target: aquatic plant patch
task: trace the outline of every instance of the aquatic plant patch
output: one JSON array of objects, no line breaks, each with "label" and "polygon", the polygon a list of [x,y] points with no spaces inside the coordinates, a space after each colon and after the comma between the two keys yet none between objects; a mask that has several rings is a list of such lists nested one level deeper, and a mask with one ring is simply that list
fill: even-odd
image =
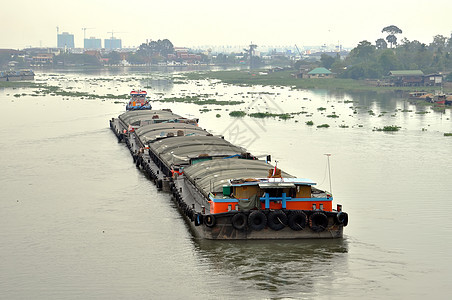
[{"label": "aquatic plant patch", "polygon": [[400,126],[392,125],[388,126],[384,126],[383,128],[377,128],[373,129],[376,131],[393,132],[398,131],[402,128]]},{"label": "aquatic plant patch", "polygon": [[236,105],[244,103],[243,101],[221,101],[214,99],[202,99],[198,96],[187,96],[185,97],[176,97],[166,98],[154,100],[154,101],[158,102],[162,102],[183,103],[192,103],[198,105]]},{"label": "aquatic plant patch", "polygon": [[231,111],[229,114],[229,116],[234,117],[242,117],[246,116],[246,112],[242,111]]}]

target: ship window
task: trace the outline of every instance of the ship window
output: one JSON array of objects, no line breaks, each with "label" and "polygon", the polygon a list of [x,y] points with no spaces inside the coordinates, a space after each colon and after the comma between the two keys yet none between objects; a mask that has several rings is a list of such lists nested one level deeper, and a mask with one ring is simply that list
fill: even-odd
[{"label": "ship window", "polygon": [[270,197],[282,197],[282,193],[283,191],[282,189],[272,188],[268,188],[270,189],[265,189],[264,191],[269,194]]}]

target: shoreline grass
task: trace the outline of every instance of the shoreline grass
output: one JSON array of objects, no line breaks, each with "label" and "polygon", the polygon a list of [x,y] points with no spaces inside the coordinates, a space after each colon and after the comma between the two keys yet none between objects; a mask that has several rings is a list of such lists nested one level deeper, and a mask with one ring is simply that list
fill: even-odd
[{"label": "shoreline grass", "polygon": [[[399,87],[377,86],[373,85],[370,80],[360,80],[336,78],[312,79],[302,79],[291,76],[295,71],[291,70],[268,73],[265,75],[260,75],[258,70],[249,71],[249,70],[243,71],[217,71],[199,72],[185,73],[186,78],[190,80],[213,79],[217,79],[229,84],[242,85],[262,85],[289,86],[295,89],[322,89],[336,91],[375,92],[380,93],[409,92],[423,90],[429,92],[437,91],[437,87]],[[452,89],[445,88],[444,92],[452,92]]]}]

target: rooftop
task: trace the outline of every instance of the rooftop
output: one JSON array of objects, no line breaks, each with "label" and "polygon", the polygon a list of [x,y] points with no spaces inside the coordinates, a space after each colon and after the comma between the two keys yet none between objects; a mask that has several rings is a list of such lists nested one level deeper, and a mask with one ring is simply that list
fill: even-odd
[{"label": "rooftop", "polygon": [[425,74],[420,70],[393,70],[389,72],[389,75],[396,76],[422,76]]},{"label": "rooftop", "polygon": [[323,67],[319,67],[314,69],[307,73],[310,75],[325,74],[331,74],[332,72],[327,69]]}]

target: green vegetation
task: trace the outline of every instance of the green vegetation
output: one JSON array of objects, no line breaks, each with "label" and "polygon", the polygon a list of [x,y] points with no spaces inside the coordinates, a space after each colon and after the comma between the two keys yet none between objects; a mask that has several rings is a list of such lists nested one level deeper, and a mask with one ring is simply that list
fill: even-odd
[{"label": "green vegetation", "polygon": [[452,136],[452,133],[444,133],[444,136]]},{"label": "green vegetation", "polygon": [[[278,117],[283,120],[287,120],[293,118],[293,115],[292,115],[288,113],[277,114],[265,112],[264,113],[260,112],[256,113],[254,113],[248,114],[248,116],[255,118],[273,118]],[[247,115],[247,114],[246,112],[242,111],[233,111],[229,113],[230,116],[235,117],[243,117]]]},{"label": "green vegetation", "polygon": [[220,118],[222,116],[220,114],[216,114],[216,118]]},{"label": "green vegetation", "polygon": [[382,128],[375,128],[375,131],[393,132],[398,131],[402,127],[398,126],[392,125],[390,126],[385,126]]},{"label": "green vegetation", "polygon": [[285,120],[286,120],[294,117],[289,114],[285,113],[281,114],[268,113],[268,112],[263,113],[259,112],[260,113],[253,113],[249,114],[250,117],[259,118],[280,117],[278,118]]},{"label": "green vegetation", "polygon": [[[70,91],[64,90],[58,86],[54,86],[46,85],[41,83],[27,82],[21,82],[0,82],[0,87],[21,88],[37,88],[37,90],[34,90],[31,96],[48,95],[54,96],[73,97],[79,97],[83,99],[127,99],[129,95],[125,94],[121,95],[105,94],[107,95],[92,94],[85,92]],[[27,95],[23,93],[21,94],[14,94],[13,97],[19,97]],[[70,86],[66,89],[72,89]]]},{"label": "green vegetation", "polygon": [[176,97],[153,100],[156,102],[162,102],[191,103],[199,105],[236,105],[244,103],[243,101],[220,101],[213,99],[203,99],[202,100],[200,96],[188,96],[184,97]]},{"label": "green vegetation", "polygon": [[[74,66],[72,65],[85,66],[98,67],[102,65],[100,61],[96,56],[85,54],[66,53],[62,53],[60,54],[55,56],[53,60],[53,64],[61,66]],[[119,53],[118,53],[114,51],[111,53],[117,53],[118,59],[119,60],[115,63],[119,63],[120,60]]]},{"label": "green vegetation", "polygon": [[306,125],[310,126],[314,125],[314,123],[311,119],[310,121],[308,121],[307,120]]},{"label": "green vegetation", "polygon": [[[332,90],[392,92],[397,91],[416,91],[420,87],[405,87],[378,85],[377,80],[386,79],[390,70],[422,70],[424,74],[441,72],[450,75],[445,76],[445,81],[452,81],[452,39],[441,35],[434,36],[431,43],[425,44],[415,40],[411,41],[405,38],[398,42],[397,35],[403,31],[393,24],[382,29],[383,37],[376,40],[374,44],[366,40],[361,41],[350,53],[345,59],[338,55],[334,57],[322,53],[319,64],[306,60],[300,60],[292,64],[293,69],[275,72],[268,72],[268,70],[242,71],[225,71],[207,72],[202,74],[192,73],[187,75],[187,79],[217,78],[227,83],[239,85],[266,85],[289,86],[295,89],[323,89]],[[335,74],[337,78],[311,79],[306,78],[300,79],[293,76],[299,73],[301,66],[311,68],[311,69],[320,65],[329,69]],[[426,86],[421,89],[428,92],[436,91],[437,87]],[[452,92],[451,86],[443,86],[444,93]]]},{"label": "green vegetation", "polygon": [[[383,39],[378,39],[374,45],[370,42],[366,40],[361,41],[350,53],[350,54],[344,61],[336,60],[332,65],[333,72],[337,72],[341,78],[363,79],[365,78],[380,79],[387,75],[390,70],[421,70],[425,73],[445,72],[452,69],[452,55],[450,55],[452,48],[452,39],[439,35],[434,36],[432,42],[427,45],[416,40],[410,41],[406,38],[402,39],[400,44],[398,44],[395,35],[402,32],[400,29],[393,25],[384,28],[383,31],[390,34],[385,39],[392,45],[388,49],[387,44]],[[347,65],[348,67],[344,70]]]},{"label": "green vegetation", "polygon": [[228,114],[232,117],[242,117],[246,116],[246,112],[242,111],[233,111]]},{"label": "green vegetation", "polygon": [[38,94],[42,94],[44,95],[49,94],[53,96],[59,96],[76,97],[80,97],[84,99],[128,99],[128,94],[118,95],[109,94],[105,95],[91,94],[86,92],[66,91],[57,86],[44,86],[46,87],[41,87],[41,89],[36,91],[34,91],[38,96]]},{"label": "green vegetation", "polygon": [[317,128],[328,128],[331,126],[327,124],[321,124],[323,125],[318,125]]},{"label": "green vegetation", "polygon": [[0,88],[25,88],[33,88],[40,87],[43,85],[30,81],[0,81]]},{"label": "green vegetation", "polygon": [[[209,79],[207,78],[218,79],[229,84],[240,85],[244,86],[259,85],[291,86],[294,89],[319,89],[339,91],[355,91],[359,92],[368,91],[383,93],[385,92],[406,91],[404,92],[415,91],[420,87],[404,87],[382,86],[376,86],[368,81],[343,78],[308,79],[308,78],[299,79],[292,76],[295,70],[288,70],[270,73],[266,75],[259,75],[259,71],[252,72],[248,71],[214,71],[194,73],[187,73],[187,79],[194,80]],[[438,87],[426,87],[421,88],[428,92],[434,92]],[[444,88],[444,92],[449,92],[449,88]]]},{"label": "green vegetation", "polygon": [[[211,78],[218,79],[228,84],[243,85],[266,85],[287,86],[291,86],[295,89],[316,89],[314,88],[332,90],[362,90],[367,91],[378,90],[376,87],[368,85],[366,82],[347,79],[332,78],[319,80],[317,79],[299,79],[292,76],[294,70],[283,71],[270,73],[266,75],[259,75],[259,71],[252,72],[246,71],[214,71],[199,73],[188,73],[187,78],[191,80],[197,80]],[[391,90],[389,87],[387,90]]]}]

